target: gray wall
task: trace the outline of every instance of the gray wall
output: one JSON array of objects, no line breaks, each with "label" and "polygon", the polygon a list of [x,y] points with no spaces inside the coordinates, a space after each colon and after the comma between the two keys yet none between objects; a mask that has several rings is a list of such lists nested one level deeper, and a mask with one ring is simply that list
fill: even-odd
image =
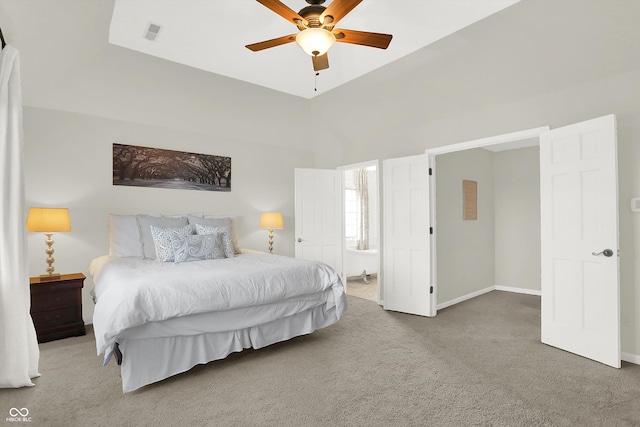
[{"label": "gray wall", "polygon": [[[438,304],[447,303],[493,286],[500,286],[519,289],[525,292],[540,291],[540,218],[539,175],[539,147],[492,152],[484,149],[472,149],[436,156],[436,216]],[[478,220],[463,220],[462,179],[478,181]]]},{"label": "gray wall", "polygon": [[541,290],[540,275],[541,268],[540,253],[540,218],[539,147],[494,152],[493,161],[494,170],[495,244],[495,285],[537,291]]},{"label": "gray wall", "polygon": [[[437,241],[437,301],[441,304],[489,287],[495,286],[494,249],[494,202],[493,153],[483,149],[473,149],[436,156],[436,225],[435,229]],[[476,181],[478,188],[477,220],[463,220],[462,180]]]}]

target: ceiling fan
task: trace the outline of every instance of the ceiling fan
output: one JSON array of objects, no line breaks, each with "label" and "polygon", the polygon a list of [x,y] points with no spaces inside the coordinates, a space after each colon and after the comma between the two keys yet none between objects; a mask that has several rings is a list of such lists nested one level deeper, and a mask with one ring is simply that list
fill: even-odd
[{"label": "ceiling fan", "polygon": [[327,51],[335,42],[347,43],[385,49],[387,49],[393,35],[333,28],[338,22],[363,0],[333,0],[328,7],[321,6],[326,0],[304,0],[310,5],[296,12],[278,0],[256,0],[260,3],[298,27],[299,33],[285,36],[248,45],[246,47],[254,52],[289,43],[296,42],[307,54],[311,55],[315,72],[329,67]]}]

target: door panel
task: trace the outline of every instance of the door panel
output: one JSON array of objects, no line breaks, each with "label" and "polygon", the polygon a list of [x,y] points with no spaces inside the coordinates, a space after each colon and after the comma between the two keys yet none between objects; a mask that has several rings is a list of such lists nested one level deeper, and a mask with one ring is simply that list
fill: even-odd
[{"label": "door panel", "polygon": [[429,181],[427,155],[419,155],[383,161],[384,225],[383,229],[384,243],[383,247],[384,309],[426,316],[435,316],[430,289],[430,259],[429,208]]},{"label": "door panel", "polygon": [[295,254],[296,258],[315,260],[325,263],[332,267],[342,276],[342,234],[342,188],[341,173],[336,170],[304,169],[295,169],[295,235],[296,239]]},{"label": "door panel", "polygon": [[[615,116],[607,116],[542,133],[540,141],[542,258],[542,342],[598,361],[614,367],[620,367],[619,286],[618,235],[617,160]],[[612,256],[599,255],[606,248],[613,252]]]}]

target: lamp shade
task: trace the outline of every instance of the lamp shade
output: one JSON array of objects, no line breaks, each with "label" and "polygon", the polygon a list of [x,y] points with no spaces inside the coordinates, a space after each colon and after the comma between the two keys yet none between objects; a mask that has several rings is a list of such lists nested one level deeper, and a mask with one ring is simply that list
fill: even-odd
[{"label": "lamp shade", "polygon": [[30,208],[26,225],[27,231],[38,232],[54,232],[71,231],[71,227],[69,213],[67,208]]},{"label": "lamp shade", "polygon": [[262,229],[284,229],[284,224],[282,214],[277,212],[267,212],[261,214],[259,226]]},{"label": "lamp shade", "polygon": [[296,43],[308,54],[312,56],[316,56],[324,55],[328,50],[336,41],[335,36],[330,31],[320,28],[308,28],[299,32],[296,36]]}]

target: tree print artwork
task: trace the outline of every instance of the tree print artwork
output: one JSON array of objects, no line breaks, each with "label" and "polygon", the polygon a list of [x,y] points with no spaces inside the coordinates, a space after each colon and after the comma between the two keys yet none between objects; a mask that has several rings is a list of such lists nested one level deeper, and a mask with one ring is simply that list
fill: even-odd
[{"label": "tree print artwork", "polygon": [[231,158],[227,157],[137,146],[113,143],[113,185],[117,185],[213,191],[231,191]]}]

